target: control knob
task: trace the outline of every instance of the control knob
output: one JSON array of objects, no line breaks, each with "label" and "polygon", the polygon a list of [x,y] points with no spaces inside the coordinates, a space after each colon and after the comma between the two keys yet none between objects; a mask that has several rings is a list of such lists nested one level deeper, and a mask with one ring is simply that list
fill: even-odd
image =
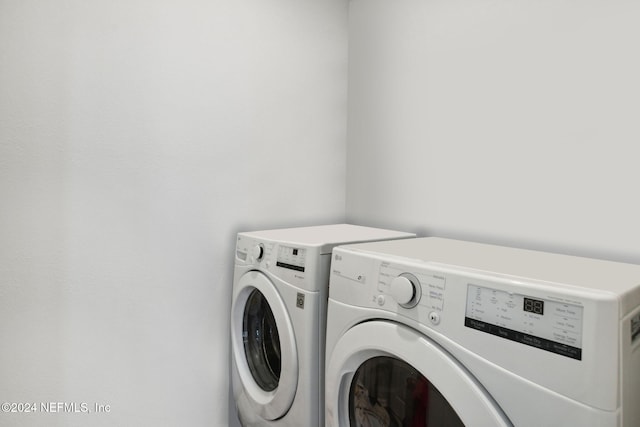
[{"label": "control knob", "polygon": [[264,254],[264,248],[262,244],[258,244],[253,247],[252,251],[252,255],[255,261],[259,261],[263,258]]},{"label": "control knob", "polygon": [[395,278],[391,281],[389,293],[399,305],[405,308],[412,308],[416,306],[420,300],[421,296],[421,287],[417,278],[411,274],[407,273],[403,273]]}]

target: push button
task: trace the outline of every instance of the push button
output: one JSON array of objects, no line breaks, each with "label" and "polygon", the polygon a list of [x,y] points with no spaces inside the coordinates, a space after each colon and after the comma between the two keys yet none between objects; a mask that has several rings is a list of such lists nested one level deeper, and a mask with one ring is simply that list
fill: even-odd
[{"label": "push button", "polygon": [[437,325],[440,323],[441,317],[440,319],[440,314],[436,312],[431,312],[429,315],[429,319],[433,325]]}]

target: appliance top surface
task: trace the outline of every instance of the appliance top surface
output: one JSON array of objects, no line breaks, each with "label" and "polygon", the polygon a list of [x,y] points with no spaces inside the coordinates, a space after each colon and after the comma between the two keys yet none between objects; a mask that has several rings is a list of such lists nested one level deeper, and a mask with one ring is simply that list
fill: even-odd
[{"label": "appliance top surface", "polygon": [[424,263],[434,263],[465,268],[506,275],[577,286],[585,288],[609,292],[620,295],[632,292],[637,295],[640,291],[640,265],[615,262],[521,249],[432,237],[393,241],[365,243],[345,246],[343,250],[375,254],[381,257],[402,258]]},{"label": "appliance top surface", "polygon": [[239,233],[239,235],[265,240],[296,245],[302,245],[310,247],[320,247],[322,251],[326,251],[330,252],[333,247],[340,244],[359,242],[372,240],[404,239],[414,237],[416,234],[347,224],[334,224],[306,227],[266,230],[260,231]]}]

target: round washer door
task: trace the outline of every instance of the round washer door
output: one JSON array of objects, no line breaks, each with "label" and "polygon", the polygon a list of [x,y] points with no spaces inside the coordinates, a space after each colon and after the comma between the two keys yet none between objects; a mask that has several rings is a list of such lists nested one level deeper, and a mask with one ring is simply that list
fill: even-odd
[{"label": "round washer door", "polygon": [[285,415],[291,406],[296,392],[298,377],[298,360],[294,332],[286,307],[273,283],[263,274],[256,271],[252,271],[243,275],[235,285],[232,305],[231,328],[232,347],[233,355],[242,386],[255,414],[266,420],[275,420]]},{"label": "round washer door", "polygon": [[339,427],[373,425],[377,426],[406,425],[414,427],[458,426],[475,427],[512,427],[506,416],[493,400],[464,367],[432,340],[410,328],[387,321],[369,321],[355,326],[347,331],[339,340],[333,350],[326,368],[326,392],[327,426]]}]

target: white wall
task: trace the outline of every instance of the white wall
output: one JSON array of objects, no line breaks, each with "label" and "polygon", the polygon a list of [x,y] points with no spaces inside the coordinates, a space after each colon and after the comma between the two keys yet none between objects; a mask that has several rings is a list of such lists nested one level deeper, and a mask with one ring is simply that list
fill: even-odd
[{"label": "white wall", "polygon": [[640,37],[640,3],[617,0],[524,0],[351,0],[349,14],[350,107],[347,174],[347,213],[350,221],[419,231],[423,234],[455,237],[640,263],[640,213],[638,151],[640,136],[640,58],[637,54]]},{"label": "white wall", "polygon": [[0,425],[41,426],[225,426],[228,421],[228,321],[235,232],[242,230],[344,221],[345,206],[346,68],[346,3],[341,0],[96,1],[22,1],[0,0],[0,345],[0,402],[68,402],[111,405],[110,414],[39,413],[35,414],[0,413]]}]

